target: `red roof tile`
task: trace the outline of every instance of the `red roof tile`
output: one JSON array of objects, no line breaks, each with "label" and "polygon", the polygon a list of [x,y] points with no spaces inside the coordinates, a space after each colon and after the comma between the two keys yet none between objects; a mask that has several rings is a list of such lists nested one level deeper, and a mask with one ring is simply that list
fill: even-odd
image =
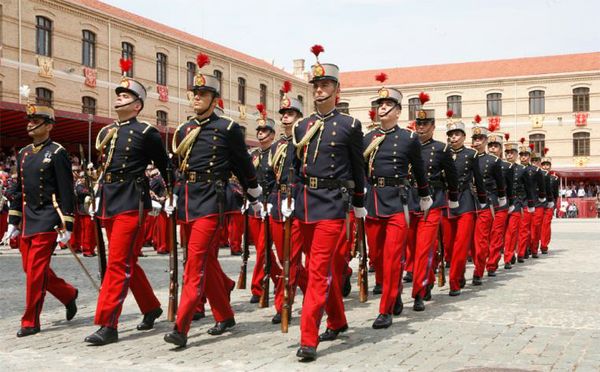
[{"label": "red roof tile", "polygon": [[586,71],[600,71],[600,52],[524,58],[486,61],[423,66],[392,68],[388,69],[342,72],[340,76],[342,88],[351,88],[377,86],[381,85],[375,79],[375,75],[380,72],[385,72],[389,76],[386,85],[401,85],[422,84],[452,81],[465,81],[474,80],[563,73]]},{"label": "red roof tile", "polygon": [[208,51],[226,56],[235,60],[241,61],[283,76],[283,78],[291,78],[299,81],[303,80],[261,59],[250,56],[241,52],[176,29],[105,3],[95,0],[65,0],[68,2],[78,6],[82,6],[94,11],[100,12],[112,17],[125,20],[134,24],[169,36],[198,46]]}]

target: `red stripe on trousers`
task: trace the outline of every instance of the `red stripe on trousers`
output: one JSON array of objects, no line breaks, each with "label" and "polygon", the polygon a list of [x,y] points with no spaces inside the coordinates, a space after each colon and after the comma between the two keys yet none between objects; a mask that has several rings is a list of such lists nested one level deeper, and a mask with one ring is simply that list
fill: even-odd
[{"label": "red stripe on trousers", "polygon": [[423,298],[427,286],[433,283],[433,266],[439,227],[441,216],[441,209],[431,209],[426,222],[421,215],[412,215],[408,240],[408,245],[413,253],[413,278],[412,297],[415,298],[418,294]]}]

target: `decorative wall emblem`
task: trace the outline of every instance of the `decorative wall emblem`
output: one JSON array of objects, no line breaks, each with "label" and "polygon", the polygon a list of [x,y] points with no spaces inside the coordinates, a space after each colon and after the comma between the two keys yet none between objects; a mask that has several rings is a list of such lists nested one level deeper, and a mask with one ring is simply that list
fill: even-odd
[{"label": "decorative wall emblem", "polygon": [[52,78],[53,76],[53,59],[49,57],[43,56],[37,56],[37,59],[39,68],[38,72],[39,76],[47,78]]},{"label": "decorative wall emblem", "polygon": [[589,116],[589,113],[585,112],[578,112],[574,114],[575,118],[575,124],[578,128],[579,127],[587,126],[587,120]]},{"label": "decorative wall emblem", "polygon": [[532,115],[534,116],[530,116],[531,124],[532,124],[532,128],[541,128],[543,127],[544,117],[543,115]]},{"label": "decorative wall emblem", "polygon": [[84,77],[85,79],[84,84],[89,87],[95,88],[97,84],[97,70],[89,67],[83,67],[83,71]]},{"label": "decorative wall emblem", "polygon": [[157,92],[159,96],[159,101],[164,102],[168,102],[169,98],[168,97],[168,87],[166,86],[161,85],[157,85]]}]

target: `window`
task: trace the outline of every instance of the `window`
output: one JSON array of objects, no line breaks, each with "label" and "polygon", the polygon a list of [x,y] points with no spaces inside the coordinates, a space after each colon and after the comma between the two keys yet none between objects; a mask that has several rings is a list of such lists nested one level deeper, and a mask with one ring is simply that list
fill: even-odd
[{"label": "window", "polygon": [[573,91],[573,112],[585,112],[589,111],[589,88],[583,87],[581,88],[575,88]]},{"label": "window", "polygon": [[41,56],[46,56],[50,57],[52,54],[52,22],[50,19],[40,16],[36,16],[36,53]]},{"label": "window", "polygon": [[299,102],[303,105],[304,104],[303,97],[302,95],[298,95],[297,98]]},{"label": "window", "polygon": [[82,63],[83,65],[91,68],[95,68],[96,64],[96,34],[88,30],[83,30],[82,47]]},{"label": "window", "polygon": [[266,109],[267,105],[267,86],[264,84],[260,84],[260,103],[264,105]]},{"label": "window", "polygon": [[194,77],[195,79],[197,65],[193,62],[188,62],[187,65],[187,90],[191,90],[194,84]]},{"label": "window", "polygon": [[449,96],[447,99],[447,110],[452,110],[453,112],[453,117],[456,118],[461,118],[462,116],[462,97],[458,95],[452,95],[454,96]]},{"label": "window", "polygon": [[213,71],[213,75],[218,79],[220,88],[222,91],[222,78],[223,74],[221,70],[216,69]]},{"label": "window", "polygon": [[349,103],[345,102],[339,102],[336,108],[340,113],[349,114]]},{"label": "window", "polygon": [[533,143],[534,145],[534,151],[538,154],[543,154],[543,150],[545,147],[545,135],[543,134],[531,134],[529,137],[529,144]]},{"label": "window", "polygon": [[159,85],[163,85],[163,86],[167,85],[167,57],[165,54],[161,53],[157,53],[156,56],[156,83]]},{"label": "window", "polygon": [[240,77],[239,79],[238,77],[238,103],[242,105],[246,105],[246,81],[244,78]]},{"label": "window", "polygon": [[36,104],[52,107],[53,103],[53,93],[51,90],[44,88],[36,88]]},{"label": "window", "polygon": [[487,116],[490,117],[497,116],[501,116],[502,114],[502,94],[500,93],[489,93],[491,94],[487,94]]},{"label": "window", "polygon": [[529,92],[529,114],[532,115],[545,114],[545,92],[541,90],[537,90]]},{"label": "window", "polygon": [[164,111],[160,110],[159,109],[156,113],[156,120],[157,126],[164,126],[166,127],[168,123],[168,113]]},{"label": "window", "polygon": [[[122,53],[121,57],[124,59],[129,59],[134,62],[134,46],[131,44],[126,42],[122,42]],[[133,64],[131,68],[126,74],[127,77],[133,78],[133,73],[134,67]]]},{"label": "window", "polygon": [[92,97],[86,96],[82,97],[82,113],[87,114],[96,115],[96,99],[92,98],[94,97]]},{"label": "window", "polygon": [[281,101],[283,99],[284,95],[284,91],[280,89],[279,92],[279,100]]},{"label": "window", "polygon": [[573,134],[573,156],[590,156],[590,134],[586,132],[578,132]]},{"label": "window", "polygon": [[414,98],[412,98],[408,100],[409,115],[409,120],[411,121],[416,119],[416,114],[417,112],[420,108],[420,101],[418,97]]}]

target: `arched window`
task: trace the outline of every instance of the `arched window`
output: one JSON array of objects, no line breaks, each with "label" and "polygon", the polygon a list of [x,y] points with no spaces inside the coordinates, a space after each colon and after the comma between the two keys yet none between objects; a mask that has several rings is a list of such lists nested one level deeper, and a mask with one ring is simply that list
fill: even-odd
[{"label": "arched window", "polygon": [[166,127],[168,124],[168,113],[164,111],[160,110],[156,111],[156,120],[157,126],[162,126]]},{"label": "arched window", "polygon": [[96,99],[92,97],[87,96],[83,96],[85,97],[82,97],[82,113],[87,114],[96,115]]},{"label": "arched window", "polygon": [[46,56],[51,57],[52,53],[52,28],[53,24],[51,20],[45,17],[41,16],[36,16],[36,54],[42,56]]},{"label": "arched window", "polygon": [[304,103],[303,98],[303,97],[302,95],[298,95],[297,98],[303,106]]},{"label": "arched window", "polygon": [[530,92],[529,93],[529,114],[534,115],[545,114],[545,92],[541,90],[535,90]]},{"label": "arched window", "polygon": [[188,62],[186,72],[187,70],[187,90],[191,90],[194,84],[194,78],[196,74],[196,70],[197,66],[196,63],[192,62]]},{"label": "arched window", "polygon": [[416,115],[418,111],[420,108],[420,101],[418,97],[414,97],[416,98],[411,98],[408,100],[409,118],[411,121],[416,119]]},{"label": "arched window", "polygon": [[221,70],[216,69],[213,71],[213,75],[218,79],[221,92],[222,94],[223,87],[223,83],[222,78],[223,80],[223,74]]},{"label": "arched window", "polygon": [[238,100],[239,104],[245,105],[246,103],[246,81],[244,78],[240,77],[238,79]]},{"label": "arched window", "polygon": [[590,133],[586,132],[577,132],[573,134],[573,156],[590,156]]},{"label": "arched window", "polygon": [[543,134],[531,134],[529,137],[529,143],[533,143],[534,145],[534,151],[539,154],[542,154],[545,147],[545,135]]},{"label": "arched window", "polygon": [[[134,46],[131,44],[127,42],[122,42],[122,52],[121,57],[124,59],[128,59],[134,62]],[[133,63],[131,68],[126,74],[127,77],[133,78],[134,68]]]},{"label": "arched window", "polygon": [[491,94],[487,94],[487,116],[490,117],[497,116],[501,116],[502,114],[502,94],[500,93],[489,93]]},{"label": "arched window", "polygon": [[36,88],[36,104],[52,107],[53,105],[53,91],[45,88]]},{"label": "arched window", "polygon": [[167,55],[166,55],[162,53],[157,53],[156,56],[156,84],[166,86],[167,84]]},{"label": "arched window", "polygon": [[268,96],[267,86],[264,84],[260,84],[260,103],[264,105],[266,109],[267,105],[267,94]]},{"label": "arched window", "polygon": [[96,64],[96,34],[91,31],[87,30],[83,30],[82,43],[82,63],[83,65],[91,68],[95,68]]},{"label": "arched window", "polygon": [[589,88],[585,87],[580,87],[582,88],[577,88],[573,89],[573,112],[585,112],[589,111]]},{"label": "arched window", "polygon": [[452,110],[453,112],[453,117],[457,118],[461,118],[462,116],[462,97],[459,95],[452,95],[454,96],[449,96],[447,99],[447,110]]}]

